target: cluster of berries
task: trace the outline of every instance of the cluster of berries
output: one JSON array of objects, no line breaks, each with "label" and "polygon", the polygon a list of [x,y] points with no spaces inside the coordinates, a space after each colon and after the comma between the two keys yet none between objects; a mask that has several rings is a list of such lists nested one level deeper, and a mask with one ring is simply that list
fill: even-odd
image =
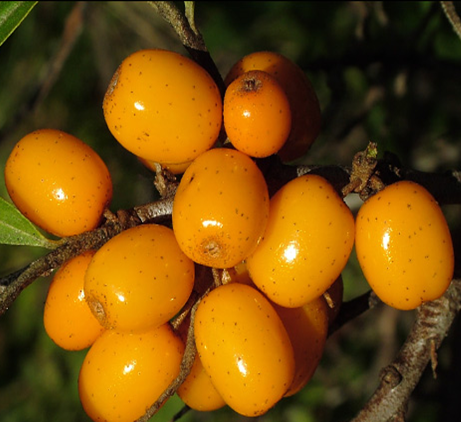
[{"label": "cluster of berries", "polygon": [[[121,63],[108,87],[103,104],[104,118],[115,139],[149,168],[164,167],[179,178],[174,198],[171,225],[145,224],[125,230],[94,251],[88,251],[66,262],[54,275],[45,304],[44,322],[47,333],[60,346],[70,351],[89,348],[79,375],[79,393],[84,410],[94,421],[132,421],[142,416],[179,374],[190,324],[193,324],[197,354],[192,370],[176,392],[190,408],[210,411],[227,405],[244,416],[261,416],[283,398],[295,394],[308,383],[320,361],[331,322],[335,319],[342,299],[342,274],[355,244],[358,260],[371,287],[384,302],[398,309],[412,309],[445,293],[453,275],[454,255],[449,229],[439,206],[426,189],[413,182],[403,181],[390,185],[364,203],[356,218],[330,182],[319,175],[306,174],[288,182],[270,197],[267,182],[255,159],[277,154],[286,163],[305,155],[321,130],[320,104],[309,80],[296,64],[277,53],[257,52],[240,59],[227,74],[223,97],[211,76],[194,61],[171,51],[154,49],[135,52]],[[110,172],[95,151],[74,136],[54,129],[41,129],[20,139],[6,163],[5,177],[8,193],[18,209],[36,225],[61,238],[96,229],[113,197]],[[193,297],[199,266],[220,270],[226,281],[201,298],[193,319],[186,318],[177,328],[170,323]],[[218,145],[223,132],[227,140]]]}]

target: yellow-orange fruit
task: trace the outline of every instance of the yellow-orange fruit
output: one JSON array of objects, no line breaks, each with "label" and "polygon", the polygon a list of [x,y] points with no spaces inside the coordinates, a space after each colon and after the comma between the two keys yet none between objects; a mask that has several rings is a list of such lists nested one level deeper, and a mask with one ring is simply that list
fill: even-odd
[{"label": "yellow-orange fruit", "polygon": [[257,416],[265,413],[281,399],[292,383],[294,375],[294,354],[288,334],[280,318],[268,300],[257,290],[247,285],[235,283],[218,286],[201,301],[196,312],[194,326],[197,349],[204,367],[220,395],[230,407],[240,414],[247,416]]},{"label": "yellow-orange fruit", "polygon": [[181,362],[184,350],[182,341],[173,332],[168,323],[138,334],[122,333],[112,330],[105,331],[90,348],[81,367],[78,382],[78,388],[80,400],[85,411],[94,422],[110,421],[132,422],[143,416],[146,411],[160,396],[175,378],[179,375]]},{"label": "yellow-orange fruit", "polygon": [[188,257],[197,263],[216,268],[228,268],[238,264],[254,251],[264,232],[269,212],[269,193],[264,176],[252,159],[242,152],[226,148],[218,148],[207,151],[193,161],[184,174],[178,186],[174,200],[172,217],[174,233],[181,248]]},{"label": "yellow-orange fruit", "polygon": [[111,201],[113,190],[111,178],[107,167],[98,154],[88,145],[73,135],[54,129],[41,129],[30,133],[22,138],[15,146],[6,163],[4,174],[6,187],[9,195],[16,206],[29,220],[46,231],[60,237],[75,235],[94,229],[99,225],[104,211]]},{"label": "yellow-orange fruit", "polygon": [[280,317],[289,335],[294,352],[295,362],[295,373],[293,382],[290,387],[285,396],[292,396],[301,390],[309,381],[312,377],[320,362],[326,341],[328,332],[328,313],[326,303],[322,296],[299,308],[286,308],[273,304],[274,308]]},{"label": "yellow-orange fruit", "polygon": [[239,76],[227,87],[224,98],[224,106],[223,110],[224,126],[229,140],[235,148],[253,157],[265,157],[277,153],[285,143],[291,131],[291,117],[290,104],[283,88],[274,77],[263,71],[249,71]]},{"label": "yellow-orange fruit", "polygon": [[218,137],[222,122],[222,99],[217,85],[208,73],[194,61],[175,52],[159,49],[144,49],[136,52],[125,58],[113,76],[104,98],[103,107],[104,115],[108,128],[119,143],[132,153],[144,159],[162,163],[181,163],[193,160],[200,154],[213,146]]},{"label": "yellow-orange fruit", "polygon": [[268,51],[258,51],[244,57],[234,64],[225,78],[226,87],[238,77],[248,71],[260,70],[268,73],[278,81],[285,91],[290,103],[292,126],[288,139],[278,153],[284,162],[292,161],[305,155],[320,133],[322,120],[319,102],[315,91],[310,81],[302,69],[295,63],[283,55]]},{"label": "yellow-orange fruit", "polygon": [[95,251],[88,251],[64,263],[55,274],[49,287],[44,308],[44,327],[50,338],[60,347],[67,350],[81,350],[91,346],[96,339],[101,335],[104,329],[92,313],[86,301],[84,290],[84,279],[86,271]]},{"label": "yellow-orange fruit", "polygon": [[269,217],[264,237],[254,252],[246,260],[249,273],[256,286],[268,296],[271,301],[286,307],[300,307],[322,295],[330,287],[340,274],[348,261],[354,242],[354,218],[350,210],[329,182],[321,176],[310,174],[292,180],[282,187],[271,199]]},{"label": "yellow-orange fruit", "polygon": [[178,389],[177,393],[184,403],[192,409],[199,411],[211,411],[216,410],[225,406],[225,402],[212,383],[211,378],[205,370],[198,354],[196,355],[191,371],[185,380]]},{"label": "yellow-orange fruit", "polygon": [[356,244],[357,258],[368,283],[380,299],[388,305],[401,310],[411,310],[425,302],[439,298],[447,289],[453,277],[454,265],[454,253],[450,231],[443,213],[435,199],[423,186],[411,181],[401,181],[388,186],[370,198],[361,206],[356,219]]},{"label": "yellow-orange fruit", "polygon": [[111,239],[100,248],[94,256],[86,272],[84,287],[86,297],[92,311],[104,327],[121,331],[143,331],[163,324],[171,319],[187,301],[193,288],[195,273],[194,263],[181,251],[172,230],[165,226],[154,224],[147,224],[127,229]]}]

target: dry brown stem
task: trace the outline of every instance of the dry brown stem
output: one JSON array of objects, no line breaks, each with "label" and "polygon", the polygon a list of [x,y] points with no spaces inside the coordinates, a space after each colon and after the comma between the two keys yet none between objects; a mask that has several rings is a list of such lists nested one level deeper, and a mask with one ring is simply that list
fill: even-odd
[{"label": "dry brown stem", "polygon": [[391,420],[402,420],[402,410],[406,409],[411,395],[429,362],[433,365],[434,353],[440,346],[443,340],[447,335],[455,317],[461,309],[461,280],[454,279],[446,293],[439,299],[423,304],[418,308],[416,320],[406,340],[394,361],[382,370],[380,383],[375,392],[359,413],[351,422],[387,422]]}]

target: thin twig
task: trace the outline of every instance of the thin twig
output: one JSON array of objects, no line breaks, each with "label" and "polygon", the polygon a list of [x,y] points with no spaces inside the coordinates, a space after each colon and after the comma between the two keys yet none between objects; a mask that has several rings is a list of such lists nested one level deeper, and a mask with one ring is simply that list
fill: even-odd
[{"label": "thin twig", "polygon": [[461,20],[457,12],[456,11],[453,1],[441,1],[442,8],[446,16],[453,28],[458,37],[461,39]]},{"label": "thin twig", "polygon": [[447,335],[455,317],[461,309],[461,279],[454,279],[447,291],[441,298],[434,301],[425,303],[418,308],[416,320],[405,342],[394,361],[382,371],[381,382],[373,395],[355,418],[350,422],[386,422],[390,420],[402,420],[402,409],[406,408],[411,395],[421,377],[423,372],[434,355],[434,350],[439,348],[443,340]]}]

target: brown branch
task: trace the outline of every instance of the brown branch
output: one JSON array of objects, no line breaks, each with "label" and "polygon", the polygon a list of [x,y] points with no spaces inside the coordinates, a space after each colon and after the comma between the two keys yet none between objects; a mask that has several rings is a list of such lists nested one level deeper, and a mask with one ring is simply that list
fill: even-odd
[{"label": "brown branch", "polygon": [[382,371],[380,384],[373,395],[352,422],[386,422],[390,420],[401,420],[403,409],[406,409],[410,396],[420,379],[429,362],[433,364],[435,350],[439,348],[443,340],[447,335],[455,317],[461,308],[461,279],[454,279],[445,294],[439,299],[423,304],[418,308],[416,320],[405,342],[394,361]]},{"label": "brown branch", "polygon": [[114,216],[106,221],[102,226],[95,230],[67,238],[59,247],[34,261],[22,269],[0,279],[0,315],[4,314],[22,291],[34,281],[40,277],[48,275],[53,270],[60,266],[69,259],[78,255],[85,251],[99,248],[110,239],[124,230],[130,227],[145,223],[154,222],[160,222],[171,216],[173,199],[169,198],[163,200],[137,207],[132,210],[120,211]]},{"label": "brown branch", "polygon": [[381,304],[380,300],[372,290],[371,290],[355,298],[341,304],[340,309],[338,315],[333,323],[329,328],[329,336],[340,329],[344,325],[353,320],[367,311]]},{"label": "brown branch", "polygon": [[[118,212],[106,221],[103,226],[91,232],[68,238],[62,245],[43,257],[33,262],[23,269],[0,279],[0,316],[4,313],[19,295],[21,291],[37,278],[48,274],[67,260],[86,250],[100,247],[104,243],[121,231],[133,226],[149,222],[163,223],[170,220],[175,192],[169,189],[169,195],[165,198],[153,203],[135,207],[130,210],[123,210]],[[441,173],[427,173],[401,168],[399,163],[395,162],[392,156],[387,156],[377,161],[376,170],[373,174],[365,173],[370,180],[378,175],[385,185],[404,179],[415,181],[428,189],[440,204],[461,204],[461,173],[456,171]],[[339,193],[350,181],[352,172],[351,168],[332,165],[320,166],[301,166],[295,167],[282,164],[278,158],[274,156],[256,162],[265,175],[271,195],[290,180],[308,173],[320,175],[328,179]]]},{"label": "brown branch", "polygon": [[216,83],[220,91],[222,96],[224,96],[225,86],[220,72],[208,51],[203,38],[201,34],[196,27],[194,19],[195,3],[190,1],[186,2],[186,14],[181,12],[172,1],[150,1],[148,2],[163,19],[171,25],[183,45],[194,60],[206,70],[212,77]]},{"label": "brown branch", "polygon": [[441,1],[441,5],[444,12],[446,16],[453,28],[458,37],[461,39],[461,20],[458,14],[455,9],[453,1]]},{"label": "brown branch", "polygon": [[168,399],[175,394],[177,390],[185,380],[190,373],[196,356],[197,351],[195,342],[194,327],[195,313],[202,299],[214,286],[210,286],[201,296],[199,296],[191,309],[190,316],[190,321],[187,333],[186,345],[183,357],[180,366],[180,372],[178,376],[151,406],[142,417],[135,422],[147,422],[160,408],[165,402]]}]

